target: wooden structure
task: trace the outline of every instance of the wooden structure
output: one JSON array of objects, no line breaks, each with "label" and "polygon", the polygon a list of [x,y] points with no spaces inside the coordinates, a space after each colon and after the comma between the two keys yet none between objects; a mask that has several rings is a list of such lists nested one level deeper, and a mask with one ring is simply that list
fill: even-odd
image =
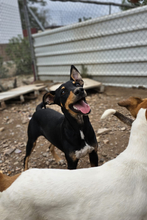
[{"label": "wooden structure", "polygon": [[3,108],[7,105],[5,105],[5,101],[8,100],[18,97],[20,97],[20,101],[23,102],[24,102],[24,95],[29,93],[34,92],[34,96],[37,96],[38,95],[40,90],[44,89],[46,86],[44,84],[40,83],[41,84],[36,84],[28,85],[24,86],[9,90],[9,91],[4,92],[0,93],[0,98],[1,108]]}]

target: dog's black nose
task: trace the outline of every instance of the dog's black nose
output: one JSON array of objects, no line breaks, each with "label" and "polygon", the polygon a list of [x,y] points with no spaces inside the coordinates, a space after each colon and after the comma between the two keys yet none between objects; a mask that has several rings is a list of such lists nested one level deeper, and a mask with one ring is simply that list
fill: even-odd
[{"label": "dog's black nose", "polygon": [[76,88],[74,91],[75,96],[76,95],[80,95],[84,94],[84,90],[81,86],[80,88]]}]

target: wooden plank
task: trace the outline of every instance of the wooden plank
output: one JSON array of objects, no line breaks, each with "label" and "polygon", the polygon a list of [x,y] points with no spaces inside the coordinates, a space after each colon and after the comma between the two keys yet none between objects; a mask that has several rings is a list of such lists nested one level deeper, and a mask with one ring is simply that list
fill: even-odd
[{"label": "wooden plank", "polygon": [[0,106],[0,110],[4,110],[6,107],[6,105],[4,101],[3,100],[0,104],[1,108]]},{"label": "wooden plank", "polygon": [[0,102],[3,102],[10,99],[21,96],[22,95],[23,97],[23,95],[31,92],[36,91],[36,92],[46,87],[44,84],[31,84],[33,85],[28,85],[24,86],[9,90],[9,91],[4,92],[0,93]]},{"label": "wooden plank", "polygon": [[[101,87],[102,85],[102,83],[88,78],[83,78],[84,82],[84,88],[85,90],[90,89],[96,89]],[[54,91],[62,84],[59,83],[55,85],[54,85],[49,88],[51,90],[49,91]]]},{"label": "wooden plank", "polygon": [[24,96],[22,95],[20,95],[20,99],[22,103],[25,101],[24,98]]}]

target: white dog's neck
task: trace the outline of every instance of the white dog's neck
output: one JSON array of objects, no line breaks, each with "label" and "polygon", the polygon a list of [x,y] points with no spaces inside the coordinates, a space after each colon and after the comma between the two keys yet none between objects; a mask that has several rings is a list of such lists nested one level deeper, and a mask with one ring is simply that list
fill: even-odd
[{"label": "white dog's neck", "polygon": [[142,163],[146,163],[147,165],[147,121],[145,117],[145,109],[141,109],[138,115],[136,120],[134,121],[132,125],[130,137],[127,149],[126,148],[125,153],[129,154],[129,158],[130,156],[133,160],[133,158],[140,161]]}]

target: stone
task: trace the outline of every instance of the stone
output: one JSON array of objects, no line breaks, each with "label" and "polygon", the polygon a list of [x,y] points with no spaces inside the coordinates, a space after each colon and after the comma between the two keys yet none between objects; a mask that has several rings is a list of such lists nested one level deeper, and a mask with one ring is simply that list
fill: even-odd
[{"label": "stone", "polygon": [[3,148],[5,148],[9,146],[7,143],[3,145]]},{"label": "stone", "polygon": [[111,129],[104,128],[100,128],[102,129],[98,129],[97,134],[99,135],[108,133],[110,130]]},{"label": "stone", "polygon": [[127,128],[123,127],[119,129],[122,131],[125,131],[126,129]]},{"label": "stone", "polygon": [[105,139],[107,140],[103,140],[103,142],[104,144],[108,144],[109,142],[109,140]]},{"label": "stone", "polygon": [[29,121],[27,119],[23,119],[22,122],[22,124],[25,124]]},{"label": "stone", "polygon": [[46,153],[41,154],[45,157],[49,157],[47,156],[50,154]]},{"label": "stone", "polygon": [[2,127],[0,128],[0,132],[4,131],[5,129],[6,128]]},{"label": "stone", "polygon": [[46,161],[46,165],[49,166],[49,161]]},{"label": "stone", "polygon": [[108,155],[104,152],[102,152],[102,156],[105,157]]},{"label": "stone", "polygon": [[18,171],[21,169],[18,167],[17,166],[15,170]]},{"label": "stone", "polygon": [[98,137],[100,136],[96,137],[98,144],[100,141],[100,137]]},{"label": "stone", "polygon": [[6,155],[9,155],[15,151],[13,150],[17,149],[15,147],[11,147],[11,148],[4,151],[5,156]]},{"label": "stone", "polygon": [[17,149],[15,151],[16,154],[23,152],[21,150]]},{"label": "stone", "polygon": [[100,162],[102,162],[103,164],[104,160],[103,157],[102,159],[101,157]]},{"label": "stone", "polygon": [[16,125],[16,128],[20,128],[22,126],[20,125]]}]

